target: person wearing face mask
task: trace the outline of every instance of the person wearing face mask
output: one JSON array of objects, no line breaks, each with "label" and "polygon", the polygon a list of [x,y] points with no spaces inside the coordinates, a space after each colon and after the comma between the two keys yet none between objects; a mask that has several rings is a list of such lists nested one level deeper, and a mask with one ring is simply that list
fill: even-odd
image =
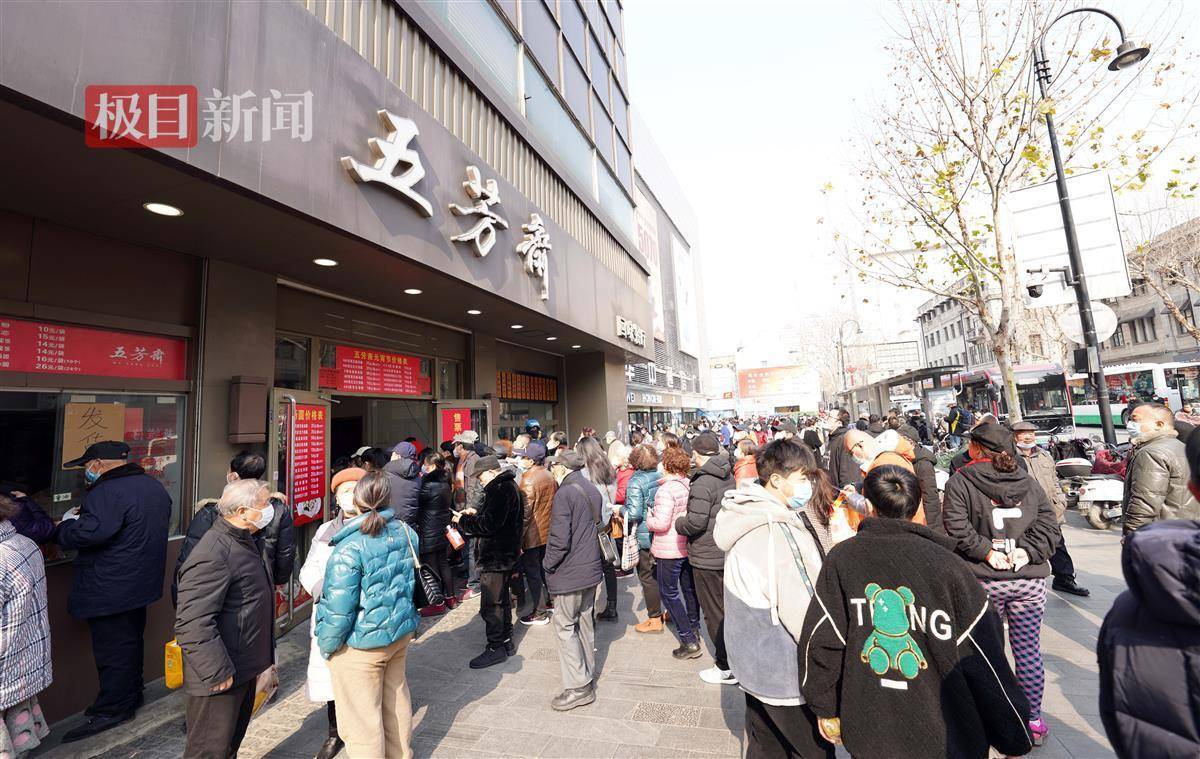
[{"label": "person wearing face mask", "polygon": [[1144,403],[1135,407],[1130,416],[1127,428],[1133,447],[1127,465],[1122,506],[1123,514],[1123,531],[1125,535],[1156,521],[1175,519],[1200,519],[1200,505],[1188,489],[1189,471],[1184,443],[1178,439],[1173,416],[1168,408],[1158,404]]},{"label": "person wearing face mask", "polygon": [[236,756],[252,714],[258,675],[272,666],[274,655],[274,599],[270,576],[252,536],[272,522],[274,508],[267,483],[257,480],[236,480],[226,486],[216,506],[220,518],[193,549],[180,574],[174,635],[183,653],[188,738],[183,757]]},{"label": "person wearing face mask", "polygon": [[129,447],[120,441],[104,441],[91,444],[79,458],[64,463],[64,468],[83,467],[86,492],[81,506],[68,513],[56,528],[53,539],[64,549],[76,550],[74,577],[66,608],[72,617],[87,620],[100,686],[96,700],[86,711],[89,721],[65,734],[63,742],[73,742],[109,729],[132,718],[143,701],[143,667],[146,608],[162,596],[172,500],[163,485],[136,464],[128,463]]},{"label": "person wearing face mask", "polygon": [[824,555],[815,526],[806,509],[813,497],[819,470],[812,450],[792,439],[771,441],[758,456],[759,480],[741,482],[737,488],[726,493],[716,519],[714,539],[724,553],[724,630],[731,680],[745,692],[746,756],[751,759],[771,756],[834,757],[834,747],[819,735],[815,718],[801,696],[797,645]]},{"label": "person wearing face mask", "polygon": [[[364,469],[353,467],[336,472],[331,483],[331,491],[336,508],[333,517],[318,528],[299,574],[300,585],[313,597],[314,608],[320,603],[327,564],[333,551],[332,540],[341,530],[345,522],[358,516],[358,510],[354,503],[354,491],[357,483],[368,474]],[[316,636],[316,612],[310,616],[310,651],[306,681],[306,695],[310,701],[325,704],[328,724],[327,737],[315,759],[331,759],[343,749],[344,743],[338,733],[336,712],[331,675],[326,662],[320,651]]]},{"label": "person wearing face mask", "polygon": [[[1018,454],[1025,460],[1027,470],[1049,498],[1060,528],[1065,523],[1066,497],[1059,483],[1053,457],[1036,444],[1036,426],[1029,422],[1019,422],[1011,425]],[[1087,597],[1091,592],[1076,583],[1073,561],[1065,545],[1065,539],[1060,539],[1058,545],[1050,560],[1053,577],[1052,590]]]},{"label": "person wearing face mask", "polygon": [[428,566],[439,579],[445,598],[445,603],[437,606],[428,605],[420,610],[421,616],[435,616],[455,607],[456,603],[453,592],[453,579],[448,556],[449,540],[445,531],[451,521],[451,510],[452,498],[448,471],[441,465],[440,455],[430,450],[421,461],[419,501],[415,527],[418,533],[421,566]]}]

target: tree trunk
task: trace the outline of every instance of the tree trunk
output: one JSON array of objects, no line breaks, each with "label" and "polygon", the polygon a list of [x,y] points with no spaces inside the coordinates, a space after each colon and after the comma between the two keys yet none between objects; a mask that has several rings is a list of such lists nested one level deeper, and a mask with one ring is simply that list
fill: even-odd
[{"label": "tree trunk", "polygon": [[996,360],[1000,371],[1002,388],[1008,413],[1007,422],[1011,424],[1018,422],[1022,419],[1018,393],[1013,368],[1012,357],[1010,353],[1012,340],[1009,335],[1005,334],[995,341],[998,345],[1003,344],[1003,350],[995,350]]}]

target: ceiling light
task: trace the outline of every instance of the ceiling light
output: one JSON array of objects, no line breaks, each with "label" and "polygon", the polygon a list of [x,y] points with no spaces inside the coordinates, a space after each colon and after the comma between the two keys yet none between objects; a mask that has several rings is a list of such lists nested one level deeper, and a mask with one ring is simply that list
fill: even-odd
[{"label": "ceiling light", "polygon": [[470,315],[479,315],[483,312],[477,309],[468,309],[467,312]]},{"label": "ceiling light", "polygon": [[519,324],[514,324],[510,326],[512,327],[511,328],[515,330],[523,329],[523,325]]},{"label": "ceiling light", "polygon": [[582,346],[578,344],[575,344],[570,347],[573,349],[580,349]]},{"label": "ceiling light", "polygon": [[409,288],[402,291],[406,294],[411,295],[418,295],[422,294],[422,290],[414,288]]},{"label": "ceiling light", "polygon": [[548,341],[556,341],[558,338],[554,336],[549,336],[545,339]]},{"label": "ceiling light", "polygon": [[333,267],[338,265],[338,262],[336,260],[328,258],[313,258],[313,263],[319,266],[326,267]]},{"label": "ceiling light", "polygon": [[182,210],[177,207],[168,204],[156,202],[147,202],[143,204],[144,209],[152,213],[164,216],[173,217],[177,217],[183,215]]}]

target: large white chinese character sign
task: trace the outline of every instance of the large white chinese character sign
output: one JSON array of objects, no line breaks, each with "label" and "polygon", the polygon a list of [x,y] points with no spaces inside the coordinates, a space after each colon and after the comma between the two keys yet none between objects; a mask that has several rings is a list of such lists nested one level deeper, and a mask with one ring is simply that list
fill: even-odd
[{"label": "large white chinese character sign", "polygon": [[473,227],[464,233],[451,237],[452,241],[473,242],[478,257],[486,257],[495,243],[497,226],[503,229],[508,229],[508,222],[490,208],[500,202],[496,180],[490,178],[482,184],[479,169],[474,165],[466,167],[467,181],[463,182],[464,191],[473,202],[472,206],[464,206],[454,203],[449,204],[450,210],[457,216],[465,216],[476,215],[480,217]]},{"label": "large white chinese character sign", "polygon": [[526,272],[541,279],[541,291],[540,296],[542,300],[549,300],[548,275],[549,254],[552,246],[544,223],[539,214],[531,213],[529,224],[523,224],[521,229],[525,232],[523,241],[516,246],[516,250],[524,259],[524,267]]},{"label": "large white chinese character sign", "polygon": [[[391,188],[418,206],[426,217],[432,217],[432,205],[412,188],[425,174],[419,154],[408,145],[419,134],[417,126],[412,120],[400,117],[382,109],[377,112],[381,123],[388,133],[386,139],[370,138],[367,143],[376,159],[373,166],[367,166],[349,156],[341,157],[341,164],[357,182],[380,182]],[[409,167],[400,173],[395,173],[399,162]]]}]

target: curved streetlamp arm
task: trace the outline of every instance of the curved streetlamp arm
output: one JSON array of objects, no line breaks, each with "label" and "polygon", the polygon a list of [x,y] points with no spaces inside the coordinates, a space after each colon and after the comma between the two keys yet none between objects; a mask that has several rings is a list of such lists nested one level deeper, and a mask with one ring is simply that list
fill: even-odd
[{"label": "curved streetlamp arm", "polygon": [[[1097,13],[1106,17],[1117,27],[1121,43],[1125,42],[1126,38],[1123,26],[1116,16],[1105,10],[1093,7],[1080,7],[1062,13],[1052,21],[1038,39],[1037,46],[1038,59],[1045,71],[1046,85],[1050,82],[1046,55],[1044,45],[1044,41],[1050,30],[1057,22],[1070,15],[1087,12]],[[1043,87],[1043,95],[1045,90]]]}]

